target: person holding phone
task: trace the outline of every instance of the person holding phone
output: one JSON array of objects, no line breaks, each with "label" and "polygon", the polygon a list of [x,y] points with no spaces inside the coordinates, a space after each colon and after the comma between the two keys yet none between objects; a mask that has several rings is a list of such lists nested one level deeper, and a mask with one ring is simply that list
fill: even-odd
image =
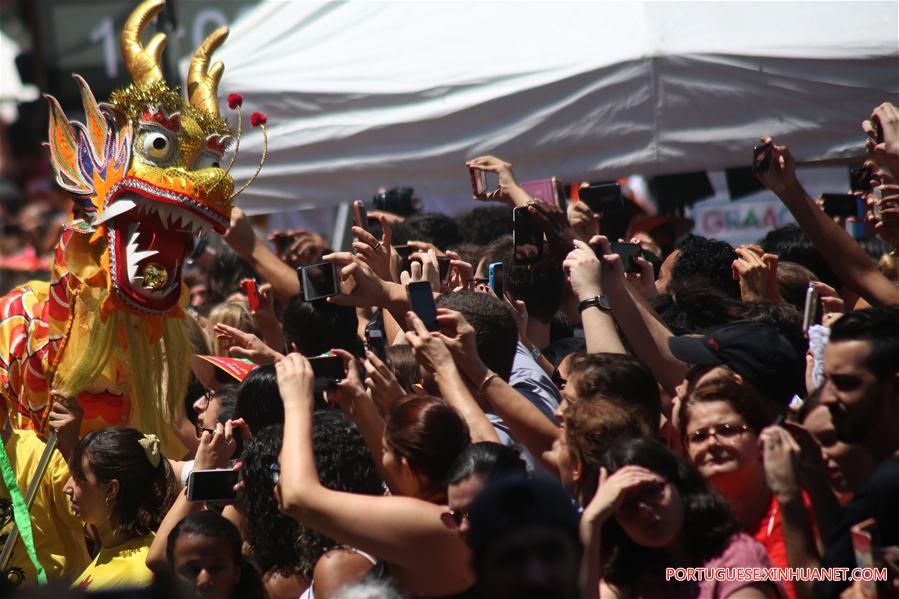
[{"label": "person holding phone", "polygon": [[444,479],[455,457],[469,442],[467,428],[456,412],[436,399],[423,397],[408,400],[392,409],[385,425],[382,466],[391,471],[399,482],[399,495],[377,497],[334,491],[322,486],[316,470],[312,446],[312,423],[314,374],[308,360],[294,352],[276,365],[285,411],[284,437],[280,459],[280,473],[277,489],[281,510],[307,526],[339,542],[366,552],[385,562],[390,575],[407,591],[419,596],[438,596],[459,593],[472,586],[474,578],[470,568],[470,553],[461,538],[441,522],[445,499]]}]

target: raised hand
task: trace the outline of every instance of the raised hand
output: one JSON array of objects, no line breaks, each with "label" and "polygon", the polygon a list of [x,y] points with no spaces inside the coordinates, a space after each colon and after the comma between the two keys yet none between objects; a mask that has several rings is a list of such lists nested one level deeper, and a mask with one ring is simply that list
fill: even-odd
[{"label": "raised hand", "polygon": [[305,357],[298,353],[291,353],[278,362],[275,366],[280,396],[285,407],[293,406],[312,411],[314,404],[314,385],[315,379],[311,364]]},{"label": "raised hand", "polygon": [[787,147],[774,145],[773,139],[768,136],[763,136],[760,140],[764,143],[770,143],[771,160],[768,168],[756,176],[768,189],[780,197],[785,192],[799,185],[795,169],[795,162],[792,155]]},{"label": "raised hand", "polygon": [[492,172],[498,174],[498,187],[494,190],[485,192],[481,194],[473,196],[475,200],[484,201],[498,201],[512,205],[516,204],[512,195],[513,190],[521,191],[512,169],[512,164],[492,156],[480,156],[465,163],[467,167],[487,172]]},{"label": "raised hand", "polygon": [[404,397],[407,393],[400,384],[394,374],[386,364],[372,352],[367,351],[364,366],[366,373],[365,384],[371,392],[371,398],[379,412],[382,416],[386,415],[392,405]]},{"label": "raised hand", "polygon": [[80,430],[83,417],[83,410],[76,399],[64,396],[54,389],[51,393],[53,402],[48,419],[48,423],[52,430],[57,433],[57,446],[64,457],[68,460],[80,439]]},{"label": "raised hand", "polygon": [[[385,281],[375,274],[369,266],[348,252],[337,252],[322,257],[324,261],[336,264],[339,268],[339,273],[342,280],[341,293],[336,296],[327,298],[328,302],[338,305],[370,308],[378,306],[383,307],[388,299]],[[350,282],[354,283],[350,289],[349,285]]]},{"label": "raised hand", "polygon": [[255,335],[238,329],[222,323],[217,323],[214,329],[220,344],[229,346],[229,354],[234,357],[249,359],[255,364],[272,364],[283,358],[283,355],[267,345]]},{"label": "raised hand", "polygon": [[732,262],[733,278],[740,282],[741,298],[744,302],[753,301],[767,301],[775,303],[782,303],[777,284],[777,278],[778,256],[766,253],[760,247],[753,245],[746,245],[735,249],[738,258]]},{"label": "raised hand", "polygon": [[[888,101],[874,109],[869,120],[863,121],[862,128],[869,137],[866,143],[866,148],[873,159],[881,166],[889,170],[893,178],[899,177],[899,109]],[[878,130],[882,139],[878,141]]]},{"label": "raised hand", "polygon": [[380,216],[379,220],[381,224],[383,233],[380,242],[372,234],[357,226],[352,227],[352,231],[356,238],[352,245],[358,259],[369,266],[374,273],[386,282],[392,280],[390,268],[392,244],[392,232],[389,222],[384,216]]}]

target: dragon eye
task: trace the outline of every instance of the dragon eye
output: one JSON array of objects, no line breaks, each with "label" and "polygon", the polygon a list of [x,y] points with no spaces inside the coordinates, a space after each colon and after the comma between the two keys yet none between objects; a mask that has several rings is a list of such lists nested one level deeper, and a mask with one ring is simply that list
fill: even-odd
[{"label": "dragon eye", "polygon": [[207,151],[203,151],[197,158],[194,164],[194,170],[209,168],[219,168],[220,166],[221,157],[214,153]]},{"label": "dragon eye", "polygon": [[175,144],[172,139],[163,132],[153,130],[144,133],[141,139],[139,147],[143,156],[152,161],[161,164],[168,162],[173,156],[175,152]]}]

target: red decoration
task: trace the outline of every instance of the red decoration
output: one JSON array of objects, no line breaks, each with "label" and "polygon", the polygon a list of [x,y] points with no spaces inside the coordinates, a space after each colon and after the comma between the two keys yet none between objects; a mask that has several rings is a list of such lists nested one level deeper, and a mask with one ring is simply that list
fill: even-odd
[{"label": "red decoration", "polygon": [[260,112],[254,112],[251,116],[251,125],[254,127],[258,127],[267,123],[267,118],[265,114]]},{"label": "red decoration", "polygon": [[166,115],[163,109],[155,107],[147,107],[142,113],[139,121],[142,123],[151,124],[155,123],[172,132],[177,133],[181,131],[180,113],[176,112],[170,116]]},{"label": "red decoration", "polygon": [[232,136],[226,135],[211,134],[206,140],[207,148],[220,155],[224,153],[226,145],[230,140]]},{"label": "red decoration", "polygon": [[229,108],[233,110],[238,107],[242,106],[243,99],[241,95],[233,93],[227,96],[227,100]]}]

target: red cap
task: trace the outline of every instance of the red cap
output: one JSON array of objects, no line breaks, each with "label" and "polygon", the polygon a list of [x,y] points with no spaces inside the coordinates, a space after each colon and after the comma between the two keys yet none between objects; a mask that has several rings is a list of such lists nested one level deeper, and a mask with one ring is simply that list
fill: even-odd
[{"label": "red cap", "polygon": [[228,374],[238,382],[242,382],[249,373],[257,365],[246,359],[225,357],[210,355],[197,355],[192,358],[192,369],[194,373],[205,388],[214,390],[222,384],[217,381],[214,366]]}]

